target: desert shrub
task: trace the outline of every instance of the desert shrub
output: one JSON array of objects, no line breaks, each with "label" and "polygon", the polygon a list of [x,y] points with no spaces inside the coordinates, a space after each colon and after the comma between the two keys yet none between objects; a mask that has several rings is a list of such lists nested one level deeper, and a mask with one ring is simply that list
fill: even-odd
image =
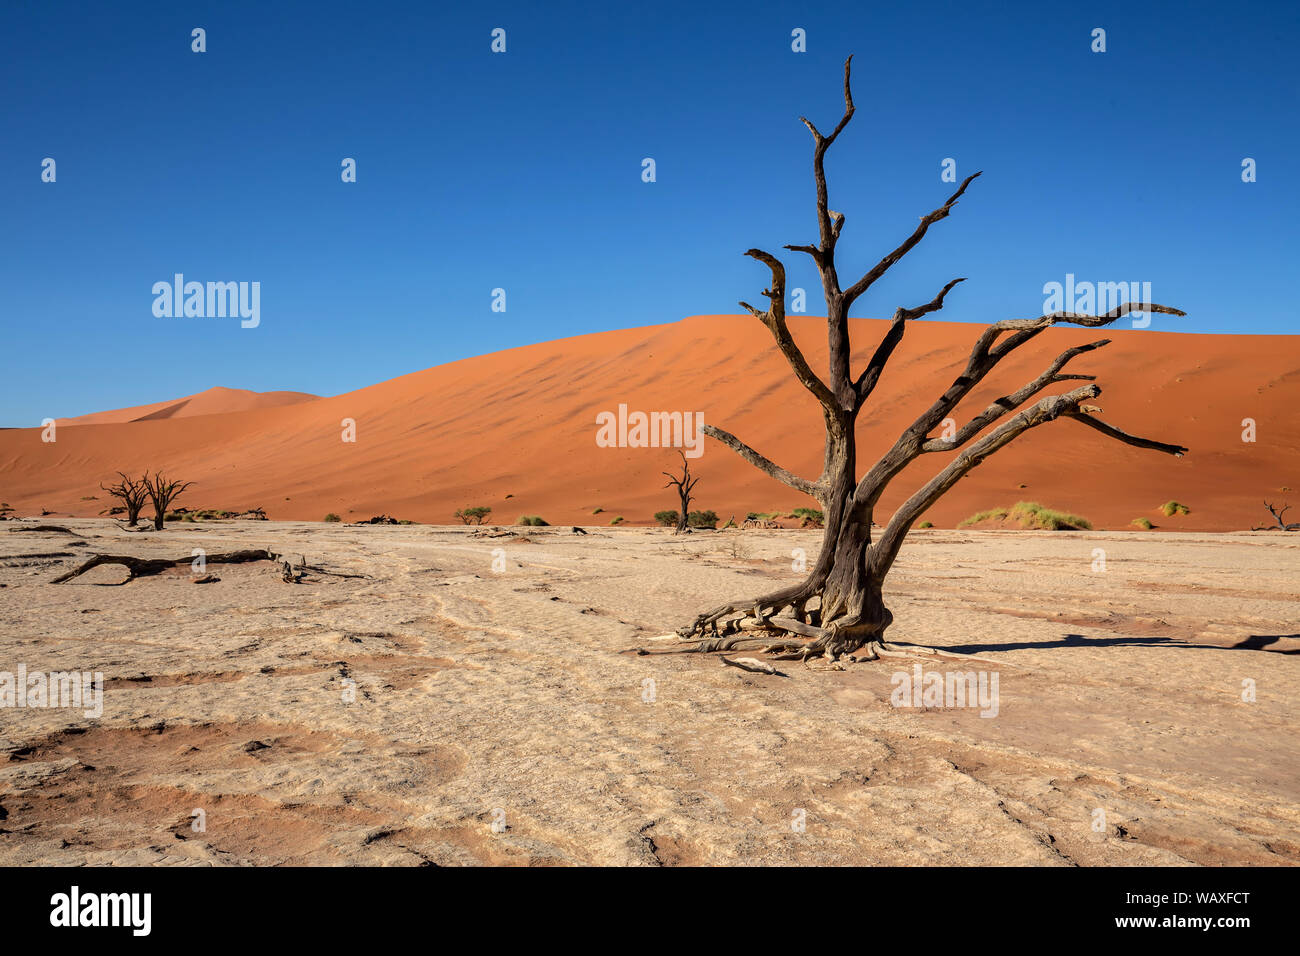
[{"label": "desert shrub", "polygon": [[668,527],[674,527],[678,524],[679,513],[675,510],[665,510],[654,513],[654,518],[658,525]]},{"label": "desert shrub", "polygon": [[1160,511],[1167,517],[1171,517],[1175,515],[1185,515],[1190,513],[1189,507],[1174,500],[1170,500],[1160,507]]},{"label": "desert shrub", "polygon": [[1131,523],[1136,526],[1145,530],[1151,530],[1153,526],[1152,522],[1148,519],[1144,517],[1134,518]]},{"label": "desert shrub", "polygon": [[820,528],[824,526],[824,513],[820,510],[804,507],[793,509],[789,516],[793,518],[802,519],[802,526]]},{"label": "desert shrub", "polygon": [[922,521],[918,527],[923,529],[932,528],[935,526],[929,521]]},{"label": "desert shrub", "polygon": [[531,515],[521,515],[516,523],[517,525],[536,526],[549,526],[549,523],[539,516]]},{"label": "desert shrub", "polygon": [[1018,502],[1011,510],[1011,519],[1019,521],[1022,527],[1049,530],[1071,530],[1078,529],[1091,530],[1093,526],[1089,520],[1080,516],[1043,507],[1035,502]]},{"label": "desert shrub", "polygon": [[397,523],[400,525],[412,525],[416,523],[412,520],[408,519],[399,519]]},{"label": "desert shrub", "polygon": [[988,520],[1004,520],[1017,523],[1021,528],[1033,530],[1074,530],[1078,529],[1091,530],[1093,526],[1089,520],[1083,517],[1047,508],[1036,502],[1020,501],[1009,509],[1001,508],[990,509],[971,516],[961,522],[957,527],[964,527]]},{"label": "desert shrub", "polygon": [[593,516],[601,513],[605,510],[601,507],[596,507],[592,512]]},{"label": "desert shrub", "polygon": [[323,521],[329,523],[333,523],[338,522],[341,520],[338,514],[333,513],[329,513],[324,517]]},{"label": "desert shrub", "polygon": [[464,524],[482,525],[487,516],[491,513],[492,509],[486,506],[474,506],[472,507],[466,507],[455,512],[455,516],[461,519]]},{"label": "desert shrub", "polygon": [[610,520],[610,525],[620,525],[625,521],[624,517],[620,515]]},{"label": "desert shrub", "polygon": [[994,508],[978,512],[959,522],[958,528],[973,525],[988,520],[1005,520],[1008,516],[1008,510],[1004,508]]},{"label": "desert shrub", "polygon": [[687,519],[687,525],[692,528],[711,529],[716,529],[718,518],[717,514],[711,510],[690,512]]},{"label": "desert shrub", "polygon": [[226,519],[236,517],[236,513],[228,510],[208,508],[191,510],[182,507],[166,512],[164,517],[165,521],[173,522],[177,521],[193,523],[203,521]]}]

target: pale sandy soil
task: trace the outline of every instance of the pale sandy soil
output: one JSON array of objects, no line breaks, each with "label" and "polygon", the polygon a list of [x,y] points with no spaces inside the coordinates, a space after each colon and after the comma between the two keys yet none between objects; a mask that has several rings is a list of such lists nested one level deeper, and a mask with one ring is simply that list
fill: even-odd
[{"label": "pale sandy soil", "polygon": [[[475,537],[469,529],[226,522],[132,535],[103,520],[70,519],[75,534],[0,532],[0,670],[101,670],[107,679],[101,719],[57,709],[0,709],[0,864],[1043,864],[1294,864],[1300,861],[1300,701],[1300,535],[918,531],[904,550],[892,580],[893,641],[938,644],[996,661],[961,667],[999,672],[1000,714],[990,720],[969,709],[893,709],[890,676],[907,662],[852,663],[840,671],[784,663],[785,678],[747,674],[700,655],[645,657],[617,653],[683,623],[704,607],[792,581],[791,549],[817,550],[817,532],[750,532],[683,536],[638,529],[526,529],[527,539]],[[301,584],[285,584],[269,563],[210,567],[219,583],[193,585],[188,568],[114,587],[123,570],[102,567],[65,586],[48,580],[92,550],[163,556],[261,546],[304,554],[311,566],[364,579],[311,572]],[[1107,571],[1091,571],[1095,547],[1106,550]],[[193,810],[205,810],[207,832],[192,831]],[[356,680],[357,702],[344,703],[345,679]],[[505,572],[492,571],[494,548],[504,549]],[[1257,686],[1256,702],[1241,700],[1245,679]],[[497,807],[509,828],[492,832]]]}]

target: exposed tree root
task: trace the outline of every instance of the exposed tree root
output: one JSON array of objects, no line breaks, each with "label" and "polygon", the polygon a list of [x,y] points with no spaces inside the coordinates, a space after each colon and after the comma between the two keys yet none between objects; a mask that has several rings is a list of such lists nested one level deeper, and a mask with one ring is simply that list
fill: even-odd
[{"label": "exposed tree root", "polygon": [[[805,584],[750,601],[729,603],[699,616],[692,624],[676,632],[677,646],[657,648],[631,648],[638,655],[689,653],[724,653],[739,650],[752,650],[771,655],[772,660],[805,662],[821,656],[833,662],[843,658],[853,662],[889,659],[940,658],[1005,666],[1014,665],[924,645],[896,644],[884,641],[880,629],[866,629],[850,617],[841,618],[825,626],[808,622],[819,618],[820,609],[806,607],[815,598],[820,604],[820,594],[808,595],[809,582]],[[789,608],[806,620],[774,615]]]},{"label": "exposed tree root", "polygon": [[732,659],[721,655],[720,660],[724,665],[740,669],[748,672],[765,674],[775,676],[786,676],[772,665],[754,658],[738,658]]},{"label": "exposed tree root", "polygon": [[[162,558],[150,559],[124,555],[95,554],[77,567],[53,579],[51,583],[56,584],[63,583],[102,565],[116,564],[124,566],[129,574],[124,584],[138,577],[155,575],[172,568],[190,564],[196,559],[191,555],[178,558]],[[204,564],[230,564],[260,561],[271,561],[277,564],[284,580],[295,581],[301,578],[302,571],[295,572],[289,557],[266,549],[248,549],[229,552],[208,554],[204,556]],[[305,560],[301,560],[300,567],[306,569]]]}]

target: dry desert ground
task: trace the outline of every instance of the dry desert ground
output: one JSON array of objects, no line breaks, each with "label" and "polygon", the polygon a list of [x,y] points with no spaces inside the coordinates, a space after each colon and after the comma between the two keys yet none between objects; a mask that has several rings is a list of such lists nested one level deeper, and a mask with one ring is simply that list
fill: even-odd
[{"label": "dry desert ground", "polygon": [[[0,524],[0,669],[103,671],[103,716],[40,707],[0,710],[0,864],[775,864],[1290,865],[1300,862],[1300,534],[916,531],[890,579],[891,640],[944,646],[980,660],[926,662],[926,671],[976,670],[999,676],[997,716],[971,708],[891,707],[892,675],[914,665],[897,660],[818,667],[783,661],[781,677],[743,672],[704,655],[639,656],[621,652],[670,631],[711,605],[793,581],[792,551],[817,552],[818,531],[671,534],[651,529],[488,529],[221,521],[132,534],[107,519],[56,519],[72,533],[19,531],[22,521]],[[101,567],[62,585],[48,582],[92,551],[166,557],[255,547],[304,555],[309,571],[292,584],[269,562],[207,567],[220,581],[194,584],[189,565],[120,586],[122,567]]]}]

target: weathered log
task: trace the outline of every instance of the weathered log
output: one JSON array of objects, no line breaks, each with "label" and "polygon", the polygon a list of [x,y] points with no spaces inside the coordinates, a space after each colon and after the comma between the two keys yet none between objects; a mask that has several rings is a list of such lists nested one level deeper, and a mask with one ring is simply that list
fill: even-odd
[{"label": "weathered log", "polygon": [[[128,571],[128,579],[119,583],[124,584],[138,577],[155,575],[172,568],[190,564],[196,559],[191,555],[175,558],[142,558],[126,555],[97,554],[90,557],[79,566],[56,577],[49,583],[56,584],[63,583],[81,575],[96,567],[114,564],[126,567]],[[284,556],[267,549],[247,549],[235,551],[209,554],[204,556],[204,564],[228,564],[245,563],[264,560],[289,565]]]}]

